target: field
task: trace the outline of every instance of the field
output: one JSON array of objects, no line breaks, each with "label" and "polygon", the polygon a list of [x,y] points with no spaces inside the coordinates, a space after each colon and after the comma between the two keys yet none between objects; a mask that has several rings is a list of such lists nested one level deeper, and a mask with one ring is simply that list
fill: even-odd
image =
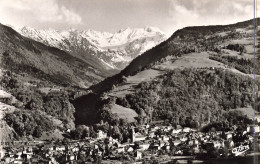
[{"label": "field", "polygon": [[[199,53],[191,53],[183,56],[179,58],[175,61],[171,60],[167,60],[167,61],[157,65],[150,69],[145,70],[140,72],[133,76],[126,77],[126,82],[121,84],[120,85],[115,87],[112,91],[108,93],[108,96],[117,97],[123,97],[127,94],[130,94],[134,92],[134,87],[141,82],[146,81],[148,81],[162,74],[167,70],[181,69],[188,68],[222,68],[233,72],[239,74],[247,76],[254,78],[254,74],[246,74],[234,68],[229,67],[226,65],[220,62],[213,60],[209,59],[210,54],[212,54],[215,52],[203,52]],[[238,52],[233,51],[224,49],[223,51],[226,52],[222,55],[235,56],[246,58],[252,58],[253,56],[248,54],[244,54],[243,56],[239,55]],[[256,78],[260,78],[260,76],[256,74]]]},{"label": "field", "polygon": [[242,111],[246,116],[247,114],[247,117],[254,120],[255,118],[259,123],[260,119],[260,113],[256,111],[254,111],[254,110],[251,106],[246,108],[242,108],[232,109],[233,110],[237,110]]},{"label": "field", "polygon": [[229,56],[236,57],[240,59],[241,58],[246,59],[250,59],[254,58],[254,55],[248,54],[249,53],[245,53],[242,55],[241,56],[239,52],[226,49],[224,49],[223,48],[222,53],[223,51],[222,56]]},{"label": "field", "polygon": [[116,87],[113,91],[108,94],[108,96],[117,97],[123,97],[127,94],[133,93],[134,89],[132,88],[141,82],[146,81],[148,81],[155,78],[163,73],[163,71],[159,71],[154,69],[148,69],[143,71],[142,71],[133,76],[130,76],[126,78],[126,82]]},{"label": "field", "polygon": [[167,61],[161,64],[156,66],[156,68],[161,69],[170,69],[172,70],[178,68],[182,69],[185,68],[195,68],[212,67],[218,67],[225,68],[224,64],[213,60],[209,59],[209,52],[204,52],[200,53],[191,53],[183,56],[179,58],[174,62],[170,61]]},{"label": "field", "polygon": [[39,88],[39,90],[43,93],[48,94],[50,92],[56,92],[54,91],[58,92],[61,91],[61,88],[57,88],[51,87],[53,88],[49,87],[45,87],[43,88]]},{"label": "field", "polygon": [[135,117],[137,117],[137,113],[132,109],[123,107],[119,105],[115,104],[112,108],[112,110],[111,108],[112,113],[116,113],[119,117],[120,118],[126,119],[129,122],[133,122],[135,121]]},{"label": "field", "polygon": [[[225,46],[229,44],[237,44],[244,45],[246,50],[246,53],[245,54],[249,55],[253,55],[254,53],[254,31],[253,29],[243,28],[239,28],[241,29],[236,29],[236,32],[238,32],[242,34],[248,35],[249,36],[238,39],[231,40],[227,40],[220,45],[221,46]],[[256,53],[259,49],[260,48],[256,48]],[[256,37],[256,39],[259,39],[259,37]],[[256,29],[259,30],[259,27]]]},{"label": "field", "polygon": [[[209,59],[210,53],[214,53],[212,52],[203,52],[199,53],[191,53],[179,58],[179,59],[173,62],[171,61],[167,61],[159,65],[158,65],[154,67],[160,70],[171,70],[179,68],[179,69],[190,68],[214,68],[222,68],[233,72],[239,74],[253,78],[254,78],[254,75],[252,74],[246,74],[234,68],[229,67],[226,65],[220,62],[213,60]],[[231,56],[233,56],[238,55],[233,51],[226,50],[228,51],[226,55]],[[246,54],[245,54],[244,58],[251,58],[254,56]],[[260,75],[256,75],[256,79],[260,79]]]},{"label": "field", "polygon": [[0,91],[0,98],[8,98],[13,96],[11,94],[6,92],[7,91],[1,90]]},{"label": "field", "polygon": [[248,118],[253,119],[254,119],[256,113],[256,115],[260,114],[258,112],[254,113],[254,109],[250,106],[251,107],[241,108],[233,109],[230,111],[236,111],[234,110],[238,111],[237,110],[242,112],[246,115],[247,115]]}]

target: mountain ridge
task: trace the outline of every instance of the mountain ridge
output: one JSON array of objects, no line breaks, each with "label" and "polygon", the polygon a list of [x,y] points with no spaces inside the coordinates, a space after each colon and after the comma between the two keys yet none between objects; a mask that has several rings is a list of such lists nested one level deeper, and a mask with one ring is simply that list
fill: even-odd
[{"label": "mountain ridge", "polygon": [[[52,82],[66,83],[70,85],[77,85],[86,88],[92,84],[97,82],[105,77],[105,75],[110,75],[107,70],[106,74],[102,68],[94,68],[93,65],[89,64],[83,60],[74,56],[73,56],[66,52],[54,47],[47,46],[44,44],[25,37],[21,35],[8,26],[0,25],[1,45],[0,44],[1,52],[1,64],[5,69],[14,71],[19,72],[23,71],[38,78],[42,78],[44,76],[47,78],[51,78]],[[64,77],[67,81],[62,80]],[[84,71],[84,74],[79,72]],[[88,72],[90,75],[89,77]],[[61,79],[57,78],[60,77]]]},{"label": "mountain ridge", "polygon": [[[185,53],[182,49],[186,49],[188,51],[195,51],[194,48],[196,47],[196,52],[199,49],[205,50],[207,48],[200,45],[196,45],[195,47],[189,43],[190,39],[196,40],[200,37],[203,37],[203,34],[210,33],[227,30],[231,31],[236,28],[240,28],[244,27],[253,26],[254,24],[254,19],[244,21],[232,24],[226,25],[219,25],[197,26],[193,26],[185,27],[176,31],[166,40],[162,42],[155,47],[147,51],[141,55],[132,60],[130,64],[124,69],[120,73],[106,79],[95,86],[95,85],[90,88],[95,90],[99,93],[101,86],[107,86],[104,81],[120,81],[123,76],[128,76],[136,73],[140,70],[144,69],[144,67],[149,67],[149,65],[166,57],[171,55],[176,56],[180,56]],[[256,18],[256,22],[260,22],[260,18]],[[210,45],[211,49],[215,49],[214,45]],[[191,48],[188,47],[191,46]]]},{"label": "mountain ridge", "polygon": [[[137,93],[136,87],[141,83],[148,83],[160,75],[163,75],[172,70],[178,69],[183,70],[184,73],[191,69],[204,71],[202,70],[214,70],[214,67],[218,68],[221,72],[230,72],[236,76],[242,76],[246,78],[250,77],[249,81],[253,79],[253,74],[248,73],[247,66],[251,70],[254,54],[254,19],[229,25],[219,25],[187,27],[176,31],[170,38],[137,57],[124,69],[119,73],[111,77],[109,77],[97,84],[92,86],[89,88],[93,93],[81,97],[75,100],[74,103],[76,110],[76,117],[79,122],[84,123],[83,115],[96,117],[98,121],[97,113],[103,112],[99,104],[102,103],[103,99],[109,99],[113,103],[117,104],[118,99],[124,99],[125,96]],[[228,48],[233,45],[239,45],[236,47],[242,47],[243,50]],[[82,108],[86,102],[90,103],[93,102],[91,106]],[[100,98],[100,100],[93,101],[92,97]],[[123,100],[122,104],[124,104],[126,108],[129,105]],[[257,69],[260,65],[260,62],[257,62]],[[220,59],[215,60],[216,57],[221,57],[221,61]],[[258,34],[260,29],[258,25],[257,28]],[[175,64],[180,65],[175,67]],[[155,92],[154,94],[159,94]]]},{"label": "mountain ridge", "polygon": [[72,29],[60,31],[51,29],[47,30],[39,30],[32,28],[28,27],[24,27],[16,30],[21,34],[25,36],[48,45],[54,47],[64,50],[81,58],[82,59],[95,58],[105,69],[110,70],[108,69],[120,70],[126,66],[130,61],[147,50],[158,44],[162,41],[166,39],[166,35],[161,31],[157,28],[153,27],[137,28],[132,29],[128,28],[119,30],[115,33],[102,32],[91,30],[80,30]]}]

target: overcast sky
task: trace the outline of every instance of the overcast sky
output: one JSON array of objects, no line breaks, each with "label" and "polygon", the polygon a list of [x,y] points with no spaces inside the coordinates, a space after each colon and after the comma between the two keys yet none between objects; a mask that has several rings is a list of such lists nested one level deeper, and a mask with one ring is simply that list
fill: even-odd
[{"label": "overcast sky", "polygon": [[253,12],[254,0],[0,0],[0,23],[10,25],[15,27],[28,26],[41,29],[46,29],[50,28],[62,30],[72,28],[81,29],[91,29],[101,31],[114,32],[127,27],[133,28],[137,27],[154,26],[159,28],[167,34],[169,35],[178,29],[187,26],[201,25],[222,24],[228,24],[246,20],[253,18],[254,14]]}]

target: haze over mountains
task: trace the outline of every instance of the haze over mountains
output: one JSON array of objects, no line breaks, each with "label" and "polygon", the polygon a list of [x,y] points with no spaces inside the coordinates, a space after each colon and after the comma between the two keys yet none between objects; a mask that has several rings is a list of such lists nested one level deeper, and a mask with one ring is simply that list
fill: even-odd
[{"label": "haze over mountains", "polygon": [[81,31],[74,29],[70,29],[65,31],[49,30],[39,30],[28,27],[24,27],[18,30],[18,32],[25,36],[50,46],[55,47],[73,54],[82,59],[96,58],[96,62],[100,62],[105,69],[119,70],[123,69],[126,65],[136,57],[144,52],[149,49],[153,47],[166,39],[166,35],[161,31],[157,28],[153,27],[138,28],[130,29],[131,28],[122,29],[115,33],[102,32],[91,30],[85,30]]}]

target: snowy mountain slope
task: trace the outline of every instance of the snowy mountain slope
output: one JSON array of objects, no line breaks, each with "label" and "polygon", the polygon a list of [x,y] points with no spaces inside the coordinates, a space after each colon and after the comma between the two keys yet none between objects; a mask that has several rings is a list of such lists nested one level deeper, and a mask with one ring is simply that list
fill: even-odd
[{"label": "snowy mountain slope", "polygon": [[161,31],[157,28],[153,27],[138,28],[132,29],[128,28],[120,30],[114,34],[106,32],[102,32],[91,30],[80,31],[74,29],[70,29],[66,31],[59,31],[51,29],[47,30],[39,30],[32,28],[28,27],[24,27],[16,30],[23,35],[30,38],[43,43],[66,51],[72,54],[76,55],[82,59],[89,60],[89,58],[98,63],[98,67],[103,67],[108,70],[111,69],[120,70],[124,68],[133,59],[147,50],[155,46],[166,39],[166,35]]}]

